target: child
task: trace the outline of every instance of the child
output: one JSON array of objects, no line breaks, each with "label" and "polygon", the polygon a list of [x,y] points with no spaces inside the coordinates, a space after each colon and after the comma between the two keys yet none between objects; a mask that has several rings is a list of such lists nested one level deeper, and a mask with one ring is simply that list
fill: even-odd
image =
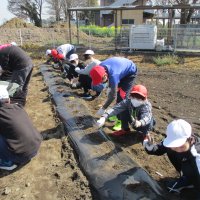
[{"label": "child", "polygon": [[148,101],[147,96],[147,90],[145,86],[141,85],[135,85],[132,89],[128,98],[125,99],[116,105],[112,108],[106,111],[102,116],[97,122],[97,125],[100,127],[104,125],[106,119],[112,116],[117,115],[121,112],[120,119],[122,122],[122,129],[118,131],[113,132],[113,135],[118,136],[124,135],[130,133],[129,123],[136,130],[142,133],[145,139],[146,137],[150,143],[152,140],[149,131],[151,131],[153,127],[155,124],[155,122],[152,115],[152,107],[150,102]]},{"label": "child", "polygon": [[159,156],[166,153],[170,161],[175,168],[180,174],[180,178],[176,179],[175,181],[170,183],[167,187],[170,192],[175,192],[179,193],[182,189],[189,188],[194,188],[191,191],[192,195],[195,197],[190,199],[200,200],[200,138],[192,134],[192,129],[190,124],[184,120],[180,119],[171,122],[167,127],[166,133],[167,137],[164,140],[157,144],[150,144],[145,140],[143,144],[147,153],[151,155],[155,155]]},{"label": "child", "polygon": [[97,66],[93,67],[91,71],[90,72],[90,76],[92,80],[92,87],[96,86],[100,84],[108,82],[108,86],[110,89],[107,99],[103,106],[97,111],[96,115],[97,115],[101,116],[109,106],[116,98],[118,104],[123,98],[121,94],[121,93],[126,95],[127,96],[128,96],[131,89],[134,84],[135,79],[137,75],[137,66],[130,60],[126,58],[120,57],[112,57],[107,59],[102,62]]}]

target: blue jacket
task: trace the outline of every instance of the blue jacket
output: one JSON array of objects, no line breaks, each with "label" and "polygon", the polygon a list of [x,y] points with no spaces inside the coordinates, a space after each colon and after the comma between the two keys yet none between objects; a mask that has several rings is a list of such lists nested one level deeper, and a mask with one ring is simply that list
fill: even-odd
[{"label": "blue jacket", "polygon": [[109,58],[104,61],[100,63],[100,66],[106,67],[105,68],[108,74],[109,82],[109,86],[110,88],[114,88],[117,87],[121,79],[122,79],[127,76],[136,75],[137,73],[137,68],[135,64],[130,60],[122,57],[111,57],[113,58]]}]

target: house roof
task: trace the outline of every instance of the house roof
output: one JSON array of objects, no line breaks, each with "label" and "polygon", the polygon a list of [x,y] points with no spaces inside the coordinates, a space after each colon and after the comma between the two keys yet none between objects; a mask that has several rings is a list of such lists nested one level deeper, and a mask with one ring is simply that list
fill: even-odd
[{"label": "house roof", "polygon": [[137,6],[113,6],[95,7],[76,7],[68,8],[68,11],[93,11],[110,10],[150,10],[167,9],[182,9],[180,8],[187,9],[200,9],[200,4],[186,4],[184,5],[157,5],[153,6],[149,5],[143,6],[135,5]]},{"label": "house roof", "polygon": [[[121,6],[129,6],[133,4],[136,0],[116,0],[116,1],[108,6],[108,7]],[[105,14],[109,14],[113,11],[111,10],[103,10],[99,12],[101,13],[101,15]]]}]

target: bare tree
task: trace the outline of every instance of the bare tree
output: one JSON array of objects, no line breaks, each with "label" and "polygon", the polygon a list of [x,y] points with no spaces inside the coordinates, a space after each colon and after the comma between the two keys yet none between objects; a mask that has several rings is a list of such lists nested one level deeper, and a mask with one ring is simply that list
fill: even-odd
[{"label": "bare tree", "polygon": [[96,0],[87,0],[87,4],[89,4],[86,6],[90,7],[94,7],[98,5],[98,1]]},{"label": "bare tree", "polygon": [[61,17],[62,13],[61,15],[62,7],[62,1],[64,0],[46,0],[47,6],[47,7],[49,10],[49,14],[55,16],[55,20],[58,21],[60,21]]},{"label": "bare tree", "polygon": [[[194,14],[195,10],[196,9],[181,9],[180,13],[181,15],[180,24],[186,24],[190,23],[192,15]],[[180,1],[181,0],[177,0],[175,1],[179,4],[195,4],[200,2],[199,0],[190,0],[192,1],[188,0],[184,0]]]},{"label": "bare tree", "polygon": [[16,16],[22,18],[26,19],[30,19],[30,21],[34,22],[35,25],[39,27],[43,26],[42,25],[42,11],[44,0],[8,0],[8,10]]},{"label": "bare tree", "polygon": [[46,0],[47,6],[47,7],[49,10],[49,14],[55,16],[56,21],[58,21],[62,18],[64,18],[66,22],[68,17],[68,13],[67,9],[73,7],[81,7],[88,6],[90,3],[90,6],[95,6],[97,4],[97,0],[81,0],[83,1],[77,0]]},{"label": "bare tree", "polygon": [[71,7],[72,7],[73,3],[73,0],[62,0],[62,9],[64,16],[65,21],[67,21],[68,16],[68,12],[67,9]]},{"label": "bare tree", "polygon": [[[165,0],[159,1],[161,0],[156,0],[154,1],[156,5],[180,5],[195,4],[200,3],[200,0]],[[177,11],[180,12],[180,24],[186,24],[190,23],[192,15],[194,14],[195,10],[196,9],[185,9],[183,8]]]}]

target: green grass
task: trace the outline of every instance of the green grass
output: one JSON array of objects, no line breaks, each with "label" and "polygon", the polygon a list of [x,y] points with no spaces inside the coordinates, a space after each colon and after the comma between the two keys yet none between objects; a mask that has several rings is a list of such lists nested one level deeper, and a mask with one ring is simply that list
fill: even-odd
[{"label": "green grass", "polygon": [[157,66],[161,66],[168,65],[177,64],[178,62],[178,57],[174,55],[167,55],[163,56],[153,57],[153,61]]},{"label": "green grass", "polygon": [[[103,27],[92,25],[88,26],[80,26],[80,30],[86,33],[86,34],[100,37],[114,37],[115,35],[115,28],[114,26],[110,27]],[[117,28],[117,30],[118,32],[120,28]]]}]

